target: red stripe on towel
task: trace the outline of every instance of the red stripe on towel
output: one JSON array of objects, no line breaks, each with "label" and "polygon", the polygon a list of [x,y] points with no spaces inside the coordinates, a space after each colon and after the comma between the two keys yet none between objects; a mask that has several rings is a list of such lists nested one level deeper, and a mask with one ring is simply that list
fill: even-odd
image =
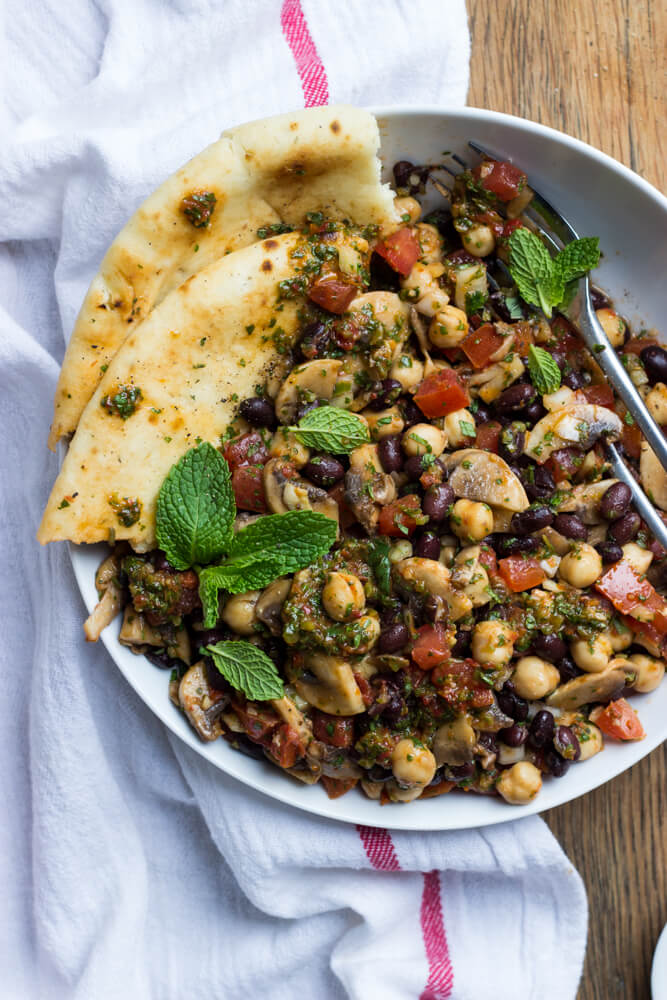
[{"label": "red stripe on towel", "polygon": [[326,105],[329,99],[327,76],[323,64],[311,35],[299,0],[283,0],[281,11],[281,25],[284,36],[291,50],[302,86],[306,107]]},{"label": "red stripe on towel", "polygon": [[368,858],[373,868],[383,871],[401,871],[400,866],[391,837],[387,830],[374,828],[358,825],[357,828]]},{"label": "red stripe on towel", "polygon": [[429,965],[429,979],[419,1000],[444,1000],[451,995],[453,984],[453,973],[444,925],[440,895],[440,879],[437,870],[423,874],[424,882],[421,909],[421,924],[427,958]]}]

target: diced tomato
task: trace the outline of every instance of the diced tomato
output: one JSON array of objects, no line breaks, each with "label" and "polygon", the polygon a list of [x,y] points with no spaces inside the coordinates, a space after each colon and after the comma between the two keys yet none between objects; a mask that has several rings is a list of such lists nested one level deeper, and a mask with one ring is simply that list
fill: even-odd
[{"label": "diced tomato", "polygon": [[368,681],[360,672],[354,671],[353,676],[359,689],[364,704],[367,708],[373,703],[374,699],[373,691]]},{"label": "diced tomato", "polygon": [[505,227],[508,225],[497,212],[492,210],[476,214],[473,220],[479,224],[487,225],[492,231],[496,239],[502,237]]},{"label": "diced tomato", "polygon": [[268,511],[263,479],[263,465],[244,465],[236,468],[232,474],[232,486],[234,493],[237,507],[241,510],[264,514]]},{"label": "diced tomato", "polygon": [[409,275],[414,265],[421,255],[421,251],[418,240],[409,227],[404,227],[382,240],[376,245],[375,252],[385,259],[391,268],[403,276]]},{"label": "diced tomato", "polygon": [[607,706],[595,708],[590,715],[590,719],[607,735],[623,741],[634,741],[643,739],[645,735],[643,727],[636,713],[626,699],[621,698],[610,702]]},{"label": "diced tomato", "polygon": [[265,708],[234,698],[232,702],[232,707],[247,735],[252,741],[266,745],[269,741],[271,736],[280,724],[280,718],[272,708]]},{"label": "diced tomato", "polygon": [[473,176],[480,182],[481,186],[504,202],[509,202],[520,192],[525,185],[527,179],[525,174],[517,167],[507,161],[487,160],[472,170]]},{"label": "diced tomato", "polygon": [[392,503],[382,507],[379,518],[378,527],[379,533],[390,537],[405,537],[413,533],[418,524],[424,524],[428,519],[421,511],[419,495],[414,494],[407,494]]},{"label": "diced tomato", "polygon": [[476,258],[467,251],[463,249],[458,249],[447,254],[445,259],[448,265],[456,267],[466,264],[470,264],[474,263],[479,264],[479,258]]},{"label": "diced tomato", "polygon": [[512,592],[516,593],[528,590],[542,583],[546,575],[536,559],[531,557],[515,556],[510,556],[500,560],[498,564],[500,576]]},{"label": "diced tomato", "polygon": [[573,476],[583,463],[585,456],[581,450],[576,448],[566,448],[556,450],[551,456],[545,464],[547,468],[552,474],[556,483],[569,479]]},{"label": "diced tomato", "polygon": [[289,768],[294,766],[297,760],[304,756],[305,748],[298,732],[286,723],[282,723],[273,734],[268,749],[270,754],[282,768]]},{"label": "diced tomato", "polygon": [[441,417],[465,407],[469,404],[470,400],[469,394],[457,374],[451,369],[442,369],[429,376],[421,382],[414,396],[414,400],[426,417],[432,418]]},{"label": "diced tomato", "polygon": [[644,348],[650,346],[654,346],[658,344],[656,339],[648,337],[639,337],[637,338],[631,338],[623,344],[622,353],[639,355]]},{"label": "diced tomato", "polygon": [[345,794],[357,785],[359,780],[358,778],[349,778],[345,779],[335,778],[324,775],[322,775],[321,780],[323,786],[327,794],[330,799],[335,799]]},{"label": "diced tomato", "polygon": [[335,314],[343,314],[358,293],[358,288],[355,284],[343,281],[334,275],[327,275],[315,281],[308,292],[309,299],[324,309]]},{"label": "diced tomato", "polygon": [[483,369],[488,363],[490,358],[502,345],[505,339],[501,334],[497,332],[493,324],[486,323],[469,332],[459,345],[475,369]]},{"label": "diced tomato", "polygon": [[464,660],[450,660],[442,663],[431,672],[431,679],[440,697],[453,706],[467,705],[473,708],[481,708],[490,706],[494,700],[493,693],[480,677],[480,668],[476,661],[472,659]]},{"label": "diced tomato", "polygon": [[520,228],[527,228],[519,218],[506,221],[503,228],[502,237],[504,239],[509,239],[509,238],[513,232]]},{"label": "diced tomato", "polygon": [[223,454],[232,471],[239,466],[264,463],[268,460],[268,450],[259,432],[254,431],[245,434],[229,442],[225,446]]},{"label": "diced tomato", "polygon": [[442,468],[438,463],[434,463],[425,470],[419,478],[420,485],[426,490],[431,486],[442,483],[444,478],[444,473]]},{"label": "diced tomato", "polygon": [[558,344],[558,347],[567,354],[571,354],[581,348],[582,343],[573,325],[562,314],[557,314],[551,322],[551,331]]},{"label": "diced tomato", "polygon": [[412,650],[412,660],[423,670],[430,670],[450,657],[450,647],[447,641],[447,630],[442,624],[422,626],[418,631],[418,636]]},{"label": "diced tomato", "polygon": [[663,636],[667,631],[667,602],[655,589],[649,581],[640,577],[627,559],[621,559],[610,568],[595,584],[596,589],[611,601],[616,610],[640,622],[649,623]]},{"label": "diced tomato", "polygon": [[442,353],[449,362],[453,364],[464,360],[462,353],[458,347],[448,348],[442,349]]},{"label": "diced tomato", "polygon": [[625,452],[630,458],[639,459],[641,454],[642,433],[635,421],[629,425],[624,418],[621,439],[622,446]]},{"label": "diced tomato", "polygon": [[313,733],[315,738],[328,745],[343,748],[349,748],[354,743],[354,722],[352,718],[334,716],[314,709],[312,713],[313,717]]},{"label": "diced tomato", "polygon": [[498,571],[498,564],[496,555],[493,549],[487,544],[482,543],[480,547],[479,561],[487,570],[491,574],[496,574]]},{"label": "diced tomato", "polygon": [[520,321],[513,325],[512,329],[514,334],[514,343],[512,348],[522,359],[528,356],[530,346],[533,342],[533,335],[531,327],[529,323]]},{"label": "diced tomato", "polygon": [[603,383],[596,385],[590,385],[585,387],[581,390],[589,404],[597,405],[609,408],[613,408],[614,404],[614,393],[612,387]]},{"label": "diced tomato", "polygon": [[501,430],[502,432],[502,427],[500,423],[496,421],[492,421],[487,424],[483,424],[477,427],[476,432],[476,447],[489,452],[498,453]]}]

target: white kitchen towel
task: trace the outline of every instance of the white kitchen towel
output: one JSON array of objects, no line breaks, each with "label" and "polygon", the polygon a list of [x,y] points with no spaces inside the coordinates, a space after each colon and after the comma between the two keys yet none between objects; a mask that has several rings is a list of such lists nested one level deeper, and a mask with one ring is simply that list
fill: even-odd
[{"label": "white kitchen towel", "polygon": [[85,646],[81,625],[85,615],[64,544],[41,550],[33,538],[57,467],[45,444],[58,369],[77,308],[109,242],[139,202],[171,171],[234,123],[327,100],[367,104],[464,104],[469,47],[464,0],[336,0],[78,0],[4,0],[0,172],[0,403],[3,436],[0,487],[2,658],[0,742],[3,820],[0,826],[0,996],[5,1000],[166,1000],[224,998],[397,1000],[574,998],[586,941],[586,904],[581,882],[544,824],[536,818],[481,831],[415,834],[357,829],[283,807],[224,776],[169,734],[125,683],[102,646]]}]

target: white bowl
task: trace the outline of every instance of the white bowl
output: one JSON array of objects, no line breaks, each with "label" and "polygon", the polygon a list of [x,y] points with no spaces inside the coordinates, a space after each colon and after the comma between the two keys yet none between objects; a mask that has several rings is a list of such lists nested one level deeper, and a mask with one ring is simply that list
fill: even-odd
[{"label": "white bowl", "polygon": [[[372,109],[378,117],[382,139],[382,159],[387,180],[394,162],[403,158],[418,163],[440,161],[445,150],[469,157],[467,141],[472,139],[514,160],[527,173],[532,183],[566,215],[581,236],[598,236],[605,256],[595,280],[613,296],[617,307],[637,329],[665,324],[663,276],[667,271],[667,200],[633,172],[591,147],[554,130],[517,118],[477,109],[388,109]],[[571,768],[563,779],[546,778],[538,799],[526,806],[514,807],[497,798],[455,792],[434,799],[382,807],[355,790],[331,802],[321,786],[305,786],[282,774],[276,766],[246,757],[222,740],[203,745],[185,720],[168,699],[168,675],[118,644],[116,623],[103,632],[102,639],[117,666],[142,699],[171,730],[216,767],[264,793],[298,808],[342,821],[410,830],[461,829],[499,823],[558,806],[591,790],[629,768],[667,738],[667,682],[651,694],[632,698],[648,736],[641,742],[625,744],[608,741],[602,754]],[[72,563],[86,605],[90,611],[97,601],[93,577],[106,547],[71,546]]]}]

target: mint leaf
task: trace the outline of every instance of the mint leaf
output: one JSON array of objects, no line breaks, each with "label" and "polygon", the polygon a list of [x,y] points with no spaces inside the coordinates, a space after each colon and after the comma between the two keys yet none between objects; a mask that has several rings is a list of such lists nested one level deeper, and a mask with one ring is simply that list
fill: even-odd
[{"label": "mint leaf", "polygon": [[524,317],[524,313],[519,300],[519,296],[511,295],[505,297],[505,304],[509,312],[511,320],[522,320]]},{"label": "mint leaf", "polygon": [[561,386],[561,373],[557,363],[551,354],[542,348],[530,345],[527,362],[531,380],[535,386],[542,395],[554,392]]},{"label": "mint leaf", "polygon": [[266,515],[237,533],[229,548],[229,557],[220,566],[209,566],[201,570],[199,576],[199,591],[204,613],[204,628],[212,628],[216,624],[218,613],[218,591],[222,589],[234,594],[263,588],[279,577],[306,567],[328,551],[336,540],[337,528],[336,522],[320,513],[309,511],[291,511],[284,514]]},{"label": "mint leaf", "polygon": [[509,268],[521,296],[525,301],[542,309],[549,318],[551,316],[552,296],[554,289],[554,266],[548,250],[537,236],[529,230],[523,227],[513,231],[509,239]]},{"label": "mint leaf", "polygon": [[347,411],[330,406],[323,406],[315,409],[306,414],[297,427],[289,428],[302,444],[317,450],[337,454],[347,454],[359,446],[369,442],[370,438],[367,426],[358,416]]},{"label": "mint leaf", "polygon": [[598,267],[600,256],[599,241],[597,237],[586,237],[572,241],[559,252],[554,261],[554,268],[564,286],[573,280],[580,278],[593,268]]},{"label": "mint leaf", "polygon": [[263,701],[281,698],[284,694],[284,686],[275,664],[261,649],[251,643],[243,641],[224,641],[204,648],[202,652],[211,656],[214,664],[223,677],[236,689],[241,692],[250,700]]},{"label": "mint leaf", "polygon": [[211,444],[206,442],[189,450],[171,469],[160,490],[157,501],[156,524],[157,541],[172,565],[179,570],[187,569],[196,563],[204,564],[212,562],[226,550],[230,542],[236,510],[229,468],[226,461]]},{"label": "mint leaf", "polygon": [[375,576],[379,592],[384,597],[390,596],[391,576],[391,564],[389,558],[390,544],[388,539],[376,537],[369,542],[368,553],[369,564]]}]

